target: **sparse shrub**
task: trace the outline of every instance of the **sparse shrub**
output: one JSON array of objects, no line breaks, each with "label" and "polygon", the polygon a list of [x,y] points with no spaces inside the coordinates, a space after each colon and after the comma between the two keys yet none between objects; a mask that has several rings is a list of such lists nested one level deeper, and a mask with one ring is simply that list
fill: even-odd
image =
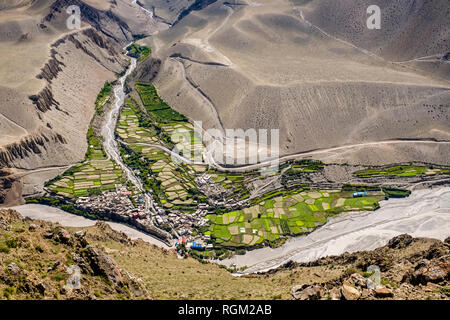
[{"label": "sparse shrub", "polygon": [[58,282],[65,280],[66,280],[66,274],[61,272],[57,272],[59,273],[56,273],[53,277],[54,280]]},{"label": "sparse shrub", "polygon": [[5,244],[7,243],[1,242],[0,243],[0,253],[3,253],[8,254],[10,252],[10,248]]},{"label": "sparse shrub", "polygon": [[352,267],[351,267],[347,269],[346,272],[347,275],[350,275],[358,272],[356,268]]},{"label": "sparse shrub", "polygon": [[8,287],[3,290],[3,295],[6,299],[10,300],[12,297],[16,292],[16,288],[12,286],[10,287]]},{"label": "sparse shrub", "polygon": [[18,248],[20,245],[19,239],[17,238],[13,238],[15,239],[9,239],[5,241],[5,243],[7,247],[12,249],[13,248]]},{"label": "sparse shrub", "polygon": [[393,288],[397,288],[398,286],[399,285],[395,282],[387,278],[383,278],[381,279],[381,283],[383,286],[387,286],[388,285],[392,287]]},{"label": "sparse shrub", "polygon": [[94,290],[94,294],[97,298],[101,298],[102,296],[101,292],[97,289]]},{"label": "sparse shrub", "polygon": [[374,270],[370,272],[363,272],[363,277],[368,278],[374,274],[375,272],[375,270]]},{"label": "sparse shrub", "polygon": [[441,291],[439,292],[448,296],[450,296],[450,286],[441,286],[439,291]]}]

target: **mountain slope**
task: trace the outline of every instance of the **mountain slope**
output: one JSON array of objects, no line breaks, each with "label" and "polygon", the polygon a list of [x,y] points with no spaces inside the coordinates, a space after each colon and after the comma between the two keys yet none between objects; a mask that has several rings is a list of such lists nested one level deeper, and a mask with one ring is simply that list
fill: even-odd
[{"label": "mountain slope", "polygon": [[[356,145],[349,153],[339,154],[324,153],[322,160],[334,162],[381,164],[406,161],[420,161],[448,164],[448,157],[441,156],[448,151],[449,144],[427,143],[436,152],[431,152],[421,144],[421,140],[450,141],[449,114],[450,85],[446,69],[449,64],[443,60],[440,67],[418,68],[416,63],[391,63],[390,58],[396,61],[446,52],[448,48],[447,31],[448,10],[441,1],[441,6],[426,3],[411,11],[412,16],[403,23],[395,24],[399,15],[385,14],[383,23],[388,31],[383,30],[375,36],[367,31],[356,32],[365,28],[368,2],[360,1],[353,7],[353,2],[347,1],[341,9],[337,9],[338,3],[331,1],[266,1],[234,3],[219,1],[201,10],[192,12],[172,28],[147,41],[154,49],[154,55],[164,62],[155,82],[163,97],[178,111],[186,113],[192,120],[202,120],[205,127],[280,129],[281,154],[291,154],[311,150]],[[412,25],[425,23],[422,16],[429,17],[425,30],[435,30],[423,47],[420,40],[414,39],[407,48],[394,38],[382,35],[394,28],[397,35],[408,34],[408,38],[413,39]],[[416,139],[417,144],[389,144],[389,140]],[[386,11],[391,12],[396,7],[385,4]],[[440,72],[432,73],[428,72],[437,68]],[[378,145],[369,145],[375,142],[383,142]],[[220,120],[215,119],[216,112]]]},{"label": "mountain slope", "polygon": [[[44,181],[55,176],[68,166],[82,160],[87,149],[86,133],[95,109],[94,104],[98,93],[106,81],[115,81],[115,75],[125,69],[126,61],[122,54],[122,47],[131,41],[134,36],[151,33],[165,26],[155,21],[139,7],[127,1],[119,1],[106,5],[97,1],[70,1],[66,0],[44,1],[14,2],[0,10],[0,45],[2,72],[0,79],[0,127],[2,134],[0,138],[0,168],[10,176],[21,179],[22,191],[25,195],[39,191]],[[69,16],[66,12],[68,5],[79,5],[83,24],[81,30],[68,30],[65,22]]]},{"label": "mountain slope", "polygon": [[[52,299],[143,299],[151,297],[157,299],[352,299],[344,293],[344,282],[355,288],[360,299],[449,299],[448,287],[450,271],[449,244],[437,240],[422,238],[414,239],[406,235],[395,237],[384,247],[374,250],[324,258],[307,264],[290,263],[268,273],[234,277],[226,270],[213,263],[202,263],[191,258],[179,259],[173,250],[167,251],[139,240],[131,241],[124,234],[114,231],[104,222],[83,230],[75,229],[66,229],[54,224],[22,218],[17,212],[0,209],[0,299],[43,298]],[[366,288],[365,271],[370,264],[379,265],[385,295],[381,296],[375,291]],[[70,265],[79,267],[81,271],[81,289],[68,290],[66,270]]]}]

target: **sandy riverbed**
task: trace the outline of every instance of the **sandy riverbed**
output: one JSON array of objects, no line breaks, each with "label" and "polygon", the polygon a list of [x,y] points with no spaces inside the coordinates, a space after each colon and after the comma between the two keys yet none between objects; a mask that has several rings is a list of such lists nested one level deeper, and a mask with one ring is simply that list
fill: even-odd
[{"label": "sandy riverbed", "polygon": [[245,273],[264,271],[277,267],[291,260],[299,262],[306,262],[315,260],[321,257],[365,250],[371,250],[384,245],[393,237],[403,233],[407,233],[415,237],[428,237],[443,240],[450,235],[450,187],[437,189],[426,189],[413,192],[410,197],[402,199],[393,199],[381,202],[381,208],[373,212],[359,212],[345,213],[330,219],[327,224],[308,235],[290,239],[281,247],[274,249],[268,247],[247,252],[245,255],[239,255],[221,262],[229,266],[235,263],[237,267],[247,266]]},{"label": "sandy riverbed", "polygon": [[[290,239],[281,247],[274,249],[268,247],[251,251],[220,262],[229,266],[235,263],[237,267],[248,266],[244,273],[251,273],[265,271],[277,267],[290,260],[301,262],[312,261],[321,257],[364,250],[371,250],[384,245],[393,237],[403,233],[407,233],[415,237],[428,237],[443,240],[450,235],[450,187],[435,189],[427,189],[414,191],[410,197],[402,199],[393,199],[381,202],[381,208],[374,212],[358,212],[344,213],[330,219],[327,224],[308,235]],[[34,204],[12,207],[26,217],[59,223],[64,226],[71,227],[85,227],[94,225],[96,221],[88,219],[65,212],[57,208]],[[150,236],[122,224],[107,222],[114,230],[124,232],[132,239],[140,238],[148,242],[167,249],[165,244]]]},{"label": "sandy riverbed", "polygon": [[[66,212],[54,207],[36,204],[25,204],[27,205],[18,206],[10,208],[19,212],[22,216],[56,223],[57,222],[66,227],[87,227],[95,225],[96,220],[92,220]],[[119,232],[124,232],[129,237],[134,240],[139,238],[147,242],[166,249],[170,248],[167,245],[155,238],[128,226],[122,224],[111,222],[105,222],[110,225],[112,229]]]}]

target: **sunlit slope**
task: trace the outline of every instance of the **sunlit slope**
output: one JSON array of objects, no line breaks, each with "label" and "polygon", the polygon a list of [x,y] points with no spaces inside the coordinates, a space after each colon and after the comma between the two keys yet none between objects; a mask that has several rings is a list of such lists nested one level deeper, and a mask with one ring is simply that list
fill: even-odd
[{"label": "sunlit slope", "polygon": [[[157,22],[137,5],[127,0],[118,0],[113,3],[95,0],[59,0],[53,1],[38,0],[34,1],[0,1],[0,116],[0,168],[11,168],[15,172],[29,171],[25,176],[25,194],[33,193],[40,189],[44,181],[58,174],[60,168],[83,160],[87,148],[86,133],[95,110],[94,104],[98,93],[106,81],[114,81],[117,73],[121,72],[126,65],[126,60],[122,54],[122,48],[137,35],[149,34],[165,26]],[[67,8],[71,5],[80,6],[81,16],[81,29],[70,30],[67,26],[68,15]]]},{"label": "sunlit slope", "polygon": [[[205,100],[205,96],[216,110],[225,128],[280,128],[282,153],[287,154],[346,145],[357,145],[382,141],[407,139],[446,140],[450,139],[448,103],[450,99],[449,82],[410,65],[389,62],[388,55],[382,56],[329,33],[308,20],[310,15],[324,9],[328,3],[300,1],[295,5],[288,1],[273,2],[263,0],[249,5],[233,5],[218,2],[200,11],[193,12],[173,28],[160,34],[150,42],[155,49],[155,54],[164,60],[163,68],[156,81],[165,99],[179,111],[184,112],[194,120],[203,120],[208,126],[219,127],[211,108]],[[389,162],[417,160],[447,163],[448,157],[440,158],[420,150],[419,145],[408,144],[407,151],[395,152],[404,145],[398,144],[381,162]],[[356,149],[346,154],[340,161],[363,162]],[[371,145],[369,152],[376,156],[385,146]],[[359,27],[365,28],[367,15],[365,9]],[[329,20],[338,19],[330,13]],[[419,43],[411,44],[420,48]]]}]

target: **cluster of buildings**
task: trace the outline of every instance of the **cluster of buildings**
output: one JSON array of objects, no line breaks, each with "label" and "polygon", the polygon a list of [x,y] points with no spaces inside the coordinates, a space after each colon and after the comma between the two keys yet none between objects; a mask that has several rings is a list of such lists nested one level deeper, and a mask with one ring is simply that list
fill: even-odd
[{"label": "cluster of buildings", "polygon": [[[150,210],[143,195],[137,192],[136,193],[129,191],[124,185],[116,185],[115,191],[105,192],[98,196],[86,197],[81,197],[76,200],[75,205],[79,209],[95,213],[113,220],[121,220],[128,223],[131,223],[140,229],[158,236],[161,235],[163,239],[173,243],[172,238],[176,238],[175,243],[180,244],[184,241],[186,248],[202,250],[208,248],[212,248],[212,244],[207,244],[210,240],[210,236],[206,236],[195,231],[197,227],[207,226],[209,221],[206,217],[209,206],[208,204],[199,204],[197,211],[193,214],[187,214],[179,211],[167,212],[152,201],[150,207],[154,210]],[[162,234],[157,234],[154,229],[159,229]]]},{"label": "cluster of buildings", "polygon": [[206,173],[196,178],[196,183],[199,190],[208,196],[209,200],[211,206],[216,207],[225,207],[231,211],[240,209],[244,207],[248,206],[248,199],[241,200],[235,199],[227,199],[230,195],[232,191],[231,189],[229,190],[225,189],[220,183],[216,183],[211,180],[211,176]]},{"label": "cluster of buildings", "polygon": [[175,246],[177,247],[181,245],[184,245],[187,249],[202,250],[209,249],[213,249],[213,244],[207,242],[211,239],[210,238],[209,236],[205,236],[205,239],[198,239],[200,238],[195,239],[191,239],[184,237],[182,237],[175,242]]},{"label": "cluster of buildings", "polygon": [[[210,239],[210,237],[196,232],[196,227],[208,226],[209,221],[205,216],[209,213],[204,207],[208,205],[201,204],[198,206],[204,209],[198,208],[194,214],[187,214],[179,211],[175,211],[168,213],[159,214],[155,217],[156,223],[160,226],[170,226],[178,239],[175,245],[183,243],[181,239],[185,239],[189,244],[195,243],[197,245],[192,247],[194,249],[203,249],[207,247],[207,243]],[[185,247],[191,248],[191,246],[187,246]]]},{"label": "cluster of buildings", "polygon": [[146,204],[141,194],[135,194],[124,186],[120,185],[116,185],[116,190],[111,192],[105,192],[98,196],[92,197],[81,197],[76,200],[76,206],[89,211],[100,212],[104,212],[105,210],[112,211],[118,215],[135,219],[144,219],[148,218],[148,210],[146,210]]}]

